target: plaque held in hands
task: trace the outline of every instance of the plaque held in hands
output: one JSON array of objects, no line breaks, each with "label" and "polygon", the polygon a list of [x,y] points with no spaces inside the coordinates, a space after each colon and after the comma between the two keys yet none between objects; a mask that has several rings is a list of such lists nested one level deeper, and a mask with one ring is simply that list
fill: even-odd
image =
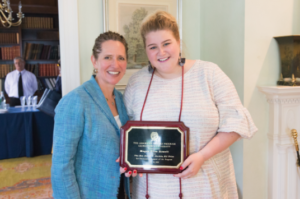
[{"label": "plaque held in hands", "polygon": [[120,167],[126,167],[130,170],[136,170],[140,173],[162,173],[171,174],[180,173],[180,166],[188,156],[189,152],[189,147],[188,143],[189,137],[189,128],[185,126],[183,122],[146,121],[128,121],[121,129],[120,158]]},{"label": "plaque held in hands", "polygon": [[154,173],[175,174],[181,172],[180,167],[189,154],[189,129],[181,120],[181,116],[183,100],[184,80],[184,66],[182,66],[182,79],[181,100],[179,118],[177,122],[163,121],[143,121],[142,119],[143,113],[155,71],[154,67],[141,112],[140,121],[128,121],[120,130],[120,166],[125,167],[130,170],[136,170],[140,173]]}]

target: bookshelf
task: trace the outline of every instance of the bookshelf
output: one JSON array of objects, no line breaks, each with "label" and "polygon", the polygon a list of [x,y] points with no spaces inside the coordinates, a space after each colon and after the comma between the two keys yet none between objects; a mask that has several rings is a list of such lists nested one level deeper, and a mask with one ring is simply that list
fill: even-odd
[{"label": "bookshelf", "polygon": [[[0,23],[0,90],[4,91],[7,102],[9,99],[5,92],[4,85],[6,74],[16,69],[13,64],[13,58],[17,56],[22,56],[26,62],[25,69],[35,74],[38,81],[38,90],[35,95],[41,96],[45,88],[53,88],[55,84],[55,80],[59,72],[56,64],[59,58],[60,60],[59,43],[59,30],[57,1],[50,0],[48,1],[32,1],[28,1],[27,4],[23,4],[23,11],[25,15],[21,25],[17,27],[5,28]],[[11,6],[14,10],[14,5]]]}]

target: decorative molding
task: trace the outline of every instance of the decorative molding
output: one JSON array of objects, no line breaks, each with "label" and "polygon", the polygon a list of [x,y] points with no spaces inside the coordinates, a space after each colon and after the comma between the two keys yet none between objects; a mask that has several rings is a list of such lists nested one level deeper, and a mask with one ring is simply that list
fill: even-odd
[{"label": "decorative molding", "polygon": [[294,141],[291,134],[292,129],[300,130],[300,109],[300,87],[278,86],[270,86],[258,87],[258,88],[262,93],[266,94],[267,100],[270,105],[269,108],[269,118],[268,149],[268,166],[269,164],[268,173],[268,199],[300,198],[300,193],[298,191],[300,188],[300,176],[298,172],[299,169],[296,165],[297,157],[294,144]]},{"label": "decorative molding", "polygon": [[294,145],[292,144],[276,144],[277,148],[281,151],[279,152],[286,152],[286,150],[293,149],[294,147]]},{"label": "decorative molding", "polygon": [[269,95],[274,96],[296,96],[300,98],[300,86],[294,86],[296,87],[290,86],[258,86],[258,89],[263,93],[264,93],[269,96]]},{"label": "decorative molding", "polygon": [[262,93],[266,94],[267,100],[268,103],[286,104],[300,104],[300,87],[284,86],[259,86],[258,88]]},{"label": "decorative molding", "polygon": [[[279,135],[271,133],[268,133],[267,135],[269,140],[271,141],[275,141],[277,144],[279,140],[280,141],[283,143],[290,143],[291,145],[294,143],[290,141],[294,141],[293,140],[292,136],[285,135],[279,134]],[[299,137],[298,140],[299,142]]]},{"label": "decorative molding", "polygon": [[298,98],[267,98],[267,102],[270,103],[286,104],[300,104],[300,97]]}]

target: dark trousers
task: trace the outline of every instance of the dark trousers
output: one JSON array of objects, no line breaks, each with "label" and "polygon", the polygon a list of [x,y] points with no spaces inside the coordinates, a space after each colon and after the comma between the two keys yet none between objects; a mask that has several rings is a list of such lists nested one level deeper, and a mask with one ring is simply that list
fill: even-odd
[{"label": "dark trousers", "polygon": [[117,199],[125,199],[126,198],[125,195],[124,180],[124,176],[125,178],[124,174],[121,174],[120,180],[120,184],[118,194]]},{"label": "dark trousers", "polygon": [[11,97],[9,99],[9,103],[11,107],[17,106],[21,105],[20,100],[19,98]]}]

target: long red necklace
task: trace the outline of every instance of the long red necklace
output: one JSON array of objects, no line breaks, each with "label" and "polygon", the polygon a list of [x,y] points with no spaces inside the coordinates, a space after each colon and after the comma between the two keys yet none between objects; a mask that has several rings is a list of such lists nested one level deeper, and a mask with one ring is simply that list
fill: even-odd
[{"label": "long red necklace", "polygon": [[[184,86],[184,66],[182,66],[182,78],[181,95],[181,101],[179,117],[178,121],[179,123],[181,119],[182,107],[183,102]],[[144,109],[149,92],[153,78],[155,72],[155,68],[154,67],[150,81],[147,92],[145,98],[144,103],[142,108],[140,117],[140,121],[142,121],[142,117]],[[146,193],[145,198],[149,199],[148,198],[150,197],[148,193],[148,173],[146,173]],[[182,199],[183,196],[182,191],[182,187],[181,178],[179,178],[180,188],[179,198]]]}]

